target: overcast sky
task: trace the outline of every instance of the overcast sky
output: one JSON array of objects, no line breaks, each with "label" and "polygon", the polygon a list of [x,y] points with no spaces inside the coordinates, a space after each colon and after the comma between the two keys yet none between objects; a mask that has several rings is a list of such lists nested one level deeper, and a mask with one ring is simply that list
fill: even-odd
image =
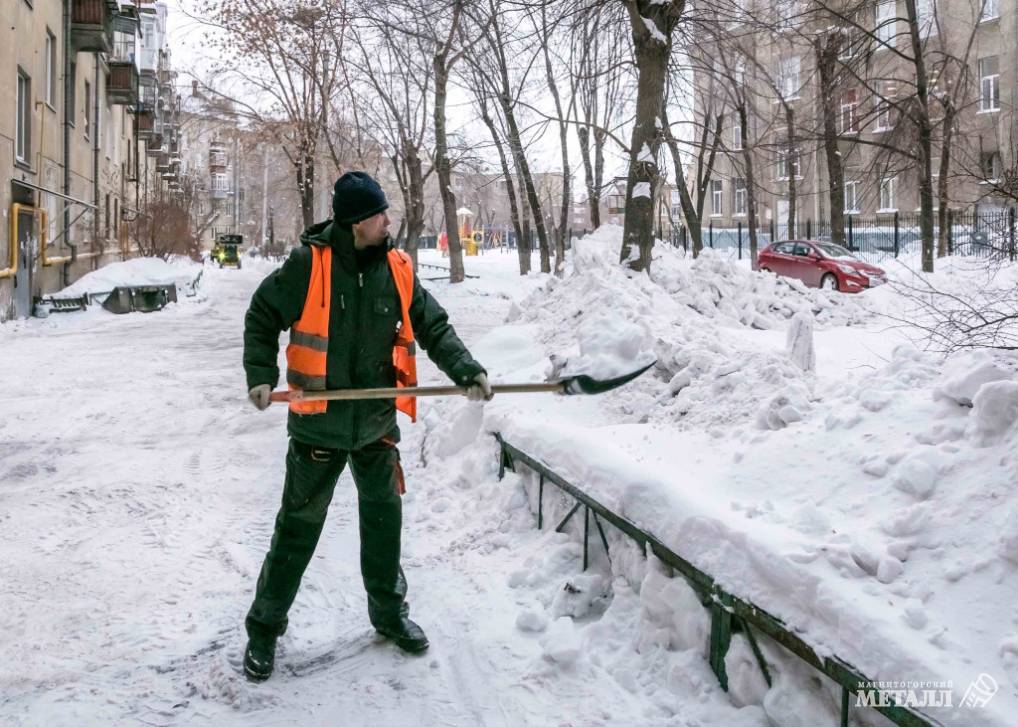
[{"label": "overcast sky", "polygon": [[[195,18],[196,0],[163,0],[168,8],[168,33],[173,65],[180,74],[179,83],[187,87],[195,76],[202,80],[209,80],[209,71],[215,60],[204,41],[210,28]],[[487,147],[490,138],[484,126],[478,121],[467,94],[455,88],[450,88],[448,114],[450,132],[463,132],[466,138],[485,144],[479,151],[494,171],[499,167],[497,152]],[[561,168],[557,125],[548,123],[543,137],[536,142],[535,152],[529,155],[534,171],[553,171]],[[575,131],[569,129],[570,161],[576,183],[582,187],[582,171]],[[613,146],[608,159],[608,174],[619,173],[626,164]],[[549,112],[553,107],[549,96],[547,103]],[[617,165],[619,172],[612,167]]]}]

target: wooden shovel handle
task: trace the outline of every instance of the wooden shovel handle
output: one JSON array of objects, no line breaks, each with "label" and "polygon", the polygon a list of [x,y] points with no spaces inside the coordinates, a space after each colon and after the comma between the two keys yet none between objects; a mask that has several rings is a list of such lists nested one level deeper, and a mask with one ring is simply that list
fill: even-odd
[{"label": "wooden shovel handle", "polygon": [[[271,393],[270,400],[276,402],[338,400],[392,399],[406,396],[427,397],[459,395],[466,396],[467,387],[451,386],[429,386],[422,387],[355,389],[344,389],[317,391],[291,391],[279,390]],[[538,383],[492,385],[493,394],[563,392],[563,381]]]}]

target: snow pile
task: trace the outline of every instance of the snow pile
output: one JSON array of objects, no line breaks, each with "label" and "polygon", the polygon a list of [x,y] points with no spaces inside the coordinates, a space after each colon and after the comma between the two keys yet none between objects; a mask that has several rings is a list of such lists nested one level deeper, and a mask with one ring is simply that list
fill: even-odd
[{"label": "snow pile", "polygon": [[117,287],[124,286],[159,285],[176,284],[179,291],[191,284],[201,270],[201,265],[183,257],[175,257],[166,262],[160,258],[135,258],[122,262],[112,263],[85,275],[71,285],[54,294],[56,298],[80,297],[86,293],[90,295],[108,293]]},{"label": "snow pile", "polygon": [[566,372],[592,372],[608,378],[632,370],[651,358],[658,360],[652,376],[646,376],[607,397],[618,414],[636,422],[656,421],[694,427],[755,421],[760,428],[777,429],[802,419],[813,398],[810,344],[805,332],[793,343],[789,353],[765,351],[747,343],[739,332],[746,329],[775,330],[794,317],[807,329],[857,324],[872,318],[864,299],[808,288],[796,281],[754,272],[706,251],[696,260],[685,259],[677,250],[660,244],[655,249],[653,276],[633,273],[619,264],[621,227],[605,226],[574,243],[573,274],[563,279],[550,278],[515,311],[510,322],[538,324],[540,340],[559,360],[567,361]]},{"label": "snow pile", "polygon": [[[534,343],[562,359],[636,358],[653,351],[658,363],[651,373],[593,402],[570,402],[571,411],[537,404],[490,404],[483,424],[560,473],[718,579],[723,586],[779,616],[821,653],[837,653],[874,679],[952,680],[956,706],[968,684],[989,673],[1003,688],[985,713],[928,709],[947,724],[1006,724],[1018,702],[1018,636],[1012,611],[1018,596],[1018,508],[1011,497],[1018,464],[1018,353],[967,351],[946,360],[904,344],[891,350],[885,362],[858,369],[815,365],[852,338],[849,327],[877,326],[864,297],[839,296],[827,307],[825,292],[804,290],[707,255],[691,263],[659,245],[652,279],[618,264],[618,227],[577,241],[572,276],[547,282],[514,313],[512,323],[525,323]],[[614,556],[609,591],[579,587],[572,578],[543,598],[547,610],[522,616],[522,624],[546,624],[571,613],[568,602],[599,598],[611,603],[621,577],[638,592],[645,617],[632,639],[638,652],[704,650],[703,611],[683,581],[663,583],[635,561]],[[759,704],[775,724],[812,724],[837,720],[838,692],[766,639],[762,646],[776,674],[771,690],[761,684],[749,645],[736,635],[730,656],[735,704]],[[571,502],[561,497],[554,508],[545,500],[546,523],[565,516]],[[536,511],[537,477],[522,477],[532,509]],[[879,290],[881,305],[895,305],[895,291]],[[613,553],[626,539],[610,530]],[[581,538],[582,516],[568,526]],[[779,337],[761,322],[788,328]],[[591,548],[600,550],[591,525]]]}]

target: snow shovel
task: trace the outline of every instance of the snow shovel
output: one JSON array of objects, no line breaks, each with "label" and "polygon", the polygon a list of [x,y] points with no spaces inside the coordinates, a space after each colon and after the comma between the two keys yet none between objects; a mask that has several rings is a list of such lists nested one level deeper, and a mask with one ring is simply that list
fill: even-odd
[{"label": "snow shovel", "polygon": [[[338,400],[394,399],[398,397],[422,397],[466,395],[467,387],[450,385],[417,387],[324,390],[320,391],[273,391],[269,399],[274,402]],[[597,379],[587,375],[566,376],[541,383],[495,384],[491,386],[493,394],[534,393],[548,392],[566,395],[591,395],[604,393],[628,383],[650,369],[657,361],[653,361],[634,371],[611,379]]]}]

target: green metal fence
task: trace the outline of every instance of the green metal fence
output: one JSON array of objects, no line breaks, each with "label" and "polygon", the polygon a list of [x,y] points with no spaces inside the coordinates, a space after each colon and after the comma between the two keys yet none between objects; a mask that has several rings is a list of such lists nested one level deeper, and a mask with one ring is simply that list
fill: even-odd
[{"label": "green metal fence", "polygon": [[[978,256],[995,259],[1015,261],[1018,256],[1016,241],[1016,208],[976,207],[965,210],[950,210],[947,215],[947,254],[952,255]],[[895,257],[921,252],[920,216],[918,212],[909,213],[891,212],[868,217],[846,214],[844,224],[845,244],[852,251]],[[791,229],[784,221],[772,219],[758,224],[758,244],[761,248],[774,240],[801,239],[832,241],[830,219],[799,216]],[[717,225],[712,220],[706,220],[700,235],[703,246],[736,254],[740,258],[749,256],[749,229],[742,221],[728,226]],[[668,238],[673,245],[689,249],[691,241],[687,228],[681,224],[670,231]],[[933,232],[935,245],[939,244],[940,228],[935,215]]]},{"label": "green metal fence", "polygon": [[[551,483],[574,500],[574,505],[555,529],[561,532],[579,510],[583,508],[583,569],[588,567],[590,527],[592,519],[610,562],[609,546],[602,520],[614,527],[639,545],[646,556],[648,550],[682,576],[698,595],[702,604],[711,611],[711,625],[708,655],[709,663],[723,689],[729,690],[725,659],[734,632],[745,634],[767,684],[771,686],[770,670],[757,641],[756,633],[763,634],[831,679],[841,687],[840,726],[848,727],[852,696],[876,691],[870,685],[876,683],[846,661],[834,656],[822,656],[777,618],[748,601],[731,594],[716,583],[715,579],[670,549],[654,536],[611,510],[554,471],[547,465],[509,443],[496,432],[495,437],[499,444],[499,480],[503,478],[506,468],[515,471],[518,464],[524,464],[539,475],[537,527],[544,529],[544,483]],[[941,727],[942,723],[910,707],[894,705],[893,699],[878,698],[872,707],[896,724],[906,727]]]}]

